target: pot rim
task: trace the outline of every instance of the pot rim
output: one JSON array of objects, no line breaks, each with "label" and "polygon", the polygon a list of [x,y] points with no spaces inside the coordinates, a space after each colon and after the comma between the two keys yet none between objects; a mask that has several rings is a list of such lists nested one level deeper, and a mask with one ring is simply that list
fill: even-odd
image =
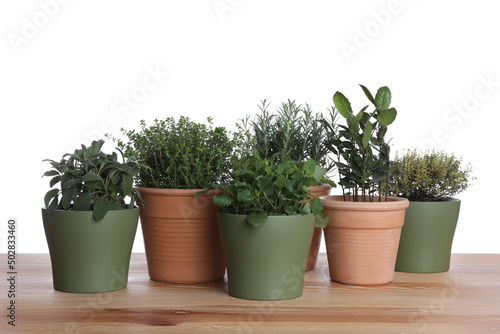
[{"label": "pot rim", "polygon": [[[182,189],[160,188],[135,187],[140,191],[141,195],[143,194],[160,196],[177,197],[193,197],[195,193],[200,191],[204,191],[206,189]],[[210,190],[205,194],[201,196],[213,196],[217,195],[222,194],[222,191],[216,190]]]},{"label": "pot rim", "polygon": [[325,190],[327,189],[331,189],[332,187],[328,184],[318,184],[320,185],[311,186],[307,188],[311,191],[314,190],[325,189]]},{"label": "pot rim", "polygon": [[[80,214],[93,214],[93,211],[89,210],[84,211],[64,210],[56,210],[52,213],[73,214],[77,213]],[[136,210],[140,210],[141,209],[137,206],[134,206],[136,207],[130,209],[116,210],[108,210],[107,214],[109,214],[115,212],[127,212]],[[45,207],[41,207],[42,212],[47,212],[47,208]]]},{"label": "pot rim", "polygon": [[[410,201],[410,203],[441,203],[456,202],[460,202],[461,200],[457,198],[453,198],[453,197],[447,200],[439,201]],[[399,197],[402,198],[404,197]]]},{"label": "pot rim", "polygon": [[405,198],[389,196],[387,202],[362,202],[344,201],[344,195],[331,195],[327,196],[320,196],[321,203],[326,210],[330,209],[343,210],[362,211],[379,212],[388,211],[405,210],[409,205],[409,201]]}]

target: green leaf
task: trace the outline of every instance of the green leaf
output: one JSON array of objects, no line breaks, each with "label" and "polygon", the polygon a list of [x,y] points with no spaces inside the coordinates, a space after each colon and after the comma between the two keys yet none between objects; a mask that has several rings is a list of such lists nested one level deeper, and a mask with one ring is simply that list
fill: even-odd
[{"label": "green leaf", "polygon": [[396,119],[397,113],[396,109],[392,108],[389,109],[385,110],[384,110],[378,115],[377,120],[379,124],[383,126],[387,126],[393,123],[394,120]]},{"label": "green leaf", "polygon": [[289,175],[293,173],[294,171],[293,167],[289,164],[287,163],[283,163],[279,165],[278,165],[277,169],[277,173],[281,175]]},{"label": "green leaf", "polygon": [[283,176],[279,176],[273,183],[273,184],[275,187],[280,189],[285,188],[287,187],[287,183],[285,178]]},{"label": "green leaf", "polygon": [[52,170],[45,172],[42,177],[47,176],[54,176],[59,175],[59,172],[55,170]]},{"label": "green leaf", "polygon": [[64,191],[62,196],[61,203],[64,210],[67,210],[70,206],[71,203],[73,199],[73,196],[75,192],[75,188],[69,188]]},{"label": "green leaf", "polygon": [[103,181],[102,177],[100,175],[93,173],[89,173],[84,176],[83,175],[82,181],[86,182],[99,181]]},{"label": "green leaf", "polygon": [[80,179],[70,179],[63,184],[62,188],[63,190],[74,186],[77,184],[79,184],[83,181]]},{"label": "green leaf", "polygon": [[107,213],[109,209],[108,199],[103,196],[98,198],[94,204],[93,214],[94,220],[99,221],[103,219]]},{"label": "green leaf", "polygon": [[342,93],[337,91],[334,95],[333,100],[335,106],[339,113],[345,118],[347,118],[349,113],[353,114],[352,113],[352,109],[349,101]]},{"label": "green leaf", "polygon": [[286,207],[284,211],[285,211],[286,214],[291,215],[296,215],[297,213],[297,212],[293,206],[290,206]]},{"label": "green leaf", "polygon": [[308,175],[312,175],[315,173],[316,169],[316,164],[314,160],[312,159],[308,159],[304,164],[304,170],[307,176]]},{"label": "green leaf", "polygon": [[238,193],[237,194],[237,200],[241,202],[248,202],[253,200],[254,198],[254,197],[250,191],[250,190],[247,189],[242,191]]},{"label": "green leaf", "polygon": [[44,199],[44,203],[47,208],[49,205],[50,200],[54,197],[59,193],[59,189],[51,189],[45,194]]},{"label": "green leaf", "polygon": [[326,174],[328,170],[327,169],[327,168],[322,167],[316,164],[314,174],[312,175],[315,179],[315,180],[319,182]]},{"label": "green leaf", "polygon": [[61,181],[61,176],[59,175],[54,177],[50,180],[49,185],[51,188],[60,181]]},{"label": "green leaf", "polygon": [[214,196],[213,199],[213,204],[219,207],[223,207],[228,206],[232,204],[234,200],[233,198],[227,195],[220,195],[218,196]]},{"label": "green leaf", "polygon": [[91,201],[91,197],[90,193],[81,193],[74,201],[73,210],[76,211],[85,211],[89,210],[89,206]]},{"label": "green leaf", "polygon": [[321,212],[314,217],[316,217],[315,226],[316,227],[323,228],[327,227],[329,219],[323,212]]},{"label": "green leaf", "polygon": [[389,88],[385,86],[380,88],[379,88],[375,97],[375,104],[381,111],[385,110],[389,108],[391,101],[391,93]]},{"label": "green leaf", "polygon": [[132,190],[133,184],[133,178],[128,175],[123,175],[122,184],[124,196],[125,195],[127,196],[130,195]]},{"label": "green leaf", "polygon": [[53,213],[56,209],[58,204],[58,195],[56,195],[52,200],[47,207],[47,213],[49,214]]},{"label": "green leaf", "polygon": [[255,227],[256,227],[260,226],[266,222],[268,217],[267,212],[263,211],[259,211],[261,212],[250,212],[252,213],[248,214],[247,219],[248,223]]},{"label": "green leaf", "polygon": [[310,201],[311,205],[311,211],[316,215],[317,215],[322,212],[323,208],[322,203],[321,205],[320,199],[319,197],[315,197],[314,199]]},{"label": "green leaf", "polygon": [[364,86],[360,84],[359,86],[361,87],[365,94],[368,99],[376,106],[377,106],[377,104],[370,91]]},{"label": "green leaf", "polygon": [[363,145],[363,148],[366,148],[368,145],[370,141],[371,135],[373,128],[371,123],[369,122],[368,122],[365,127],[363,133],[363,137],[362,141]]}]

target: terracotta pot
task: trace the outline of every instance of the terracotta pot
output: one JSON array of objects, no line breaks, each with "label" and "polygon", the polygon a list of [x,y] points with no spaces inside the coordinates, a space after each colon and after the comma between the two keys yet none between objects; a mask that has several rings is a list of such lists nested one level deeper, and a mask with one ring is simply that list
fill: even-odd
[{"label": "terracotta pot", "polygon": [[[315,228],[312,241],[307,260],[306,271],[313,270],[316,266],[320,248],[323,229],[321,228]],[[331,185],[320,185],[314,186],[309,187],[309,190],[312,195],[316,197],[326,196],[330,194],[331,189]]]},{"label": "terracotta pot", "polygon": [[194,199],[194,193],[200,190],[168,189],[138,188],[146,204],[146,208],[141,207],[140,216],[145,245],[149,276],[152,280],[171,283],[199,283],[215,281],[223,278],[225,274],[225,261],[219,234],[216,215],[217,209],[213,204],[212,197],[218,193],[213,191]]},{"label": "terracotta pot", "polygon": [[324,208],[324,212],[330,220],[325,230],[325,237],[330,275],[331,280],[335,282],[356,285],[378,285],[390,283],[393,279],[396,259],[402,227],[404,223],[405,211],[410,202],[405,198],[389,197],[387,202],[360,202],[344,201],[342,196],[325,196],[320,199]]}]

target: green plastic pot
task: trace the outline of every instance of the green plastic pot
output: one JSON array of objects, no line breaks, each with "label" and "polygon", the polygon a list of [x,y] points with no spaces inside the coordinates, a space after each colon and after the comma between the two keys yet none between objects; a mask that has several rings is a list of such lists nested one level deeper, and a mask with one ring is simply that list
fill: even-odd
[{"label": "green plastic pot", "polygon": [[431,202],[411,202],[406,212],[404,225],[402,229],[396,264],[396,271],[416,273],[433,273],[449,271],[452,244],[460,210],[460,200],[453,199],[449,201]]},{"label": "green plastic pot", "polygon": [[296,298],[301,296],[303,292],[303,283],[308,254],[312,239],[315,221],[314,215],[280,216],[270,216],[264,224],[258,227],[254,227],[247,222],[245,215],[218,213],[219,229],[227,263],[228,291],[231,296],[245,299],[258,300],[280,300]]},{"label": "green plastic pot", "polygon": [[101,221],[94,221],[91,211],[56,211],[51,214],[47,214],[46,209],[42,209],[43,222],[51,259],[54,289],[66,292],[74,292],[91,293],[113,291],[122,289],[127,286],[130,257],[138,223],[139,208],[109,211]]}]

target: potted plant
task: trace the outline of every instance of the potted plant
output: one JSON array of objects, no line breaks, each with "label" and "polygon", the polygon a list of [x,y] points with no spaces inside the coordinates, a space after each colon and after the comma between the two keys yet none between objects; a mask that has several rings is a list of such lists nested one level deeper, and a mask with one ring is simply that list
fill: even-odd
[{"label": "potted plant", "polygon": [[314,160],[310,159],[305,162],[294,162],[288,161],[279,163],[261,158],[255,148],[252,155],[246,155],[241,158],[233,157],[231,161],[232,165],[232,178],[228,183],[212,185],[211,189],[222,190],[222,194],[214,197],[212,202],[219,207],[218,217],[220,233],[227,261],[228,287],[230,296],[255,300],[272,300],[296,298],[302,295],[305,267],[315,224],[322,227],[327,223],[319,198],[313,198],[309,191],[308,187],[321,181],[326,173],[325,169],[315,164]]},{"label": "potted plant", "polygon": [[122,289],[127,286],[128,272],[131,253],[138,222],[139,208],[134,206],[136,199],[141,200],[139,191],[133,188],[133,177],[141,170],[135,162],[119,162],[117,153],[106,154],[101,151],[104,141],[93,141],[89,147],[82,146],[71,154],[65,154],[59,162],[49,160],[52,167],[44,176],[51,176],[50,187],[59,186],[48,191],[44,197],[45,206],[42,210],[43,223],[51,258],[54,288],[61,291],[72,292],[102,292]]},{"label": "potted plant", "polygon": [[[330,110],[328,119],[320,113],[314,114],[309,104],[302,106],[291,100],[282,103],[275,114],[269,113],[269,103],[264,99],[259,107],[261,112],[252,119],[247,116],[240,126],[242,136],[245,140],[247,149],[246,153],[249,153],[251,147],[255,148],[261,158],[272,160],[278,163],[288,161],[300,161],[304,162],[310,159],[315,160],[318,165],[326,169],[328,174],[334,168],[334,164],[330,157],[326,143],[332,141],[333,137],[328,135],[328,126],[335,128],[336,113],[334,109]],[[315,228],[307,263],[306,270],[311,270],[315,268],[321,243],[322,228]],[[324,183],[313,185],[309,188],[311,194],[315,197],[329,195],[332,187],[336,186],[334,182],[325,177]]]},{"label": "potted plant", "polygon": [[118,140],[118,146],[124,150],[125,155],[147,168],[141,170],[135,179],[143,198],[147,203],[147,207],[141,207],[140,217],[150,278],[157,281],[173,283],[198,283],[214,281],[224,278],[225,272],[225,262],[217,226],[216,209],[212,202],[212,197],[216,192],[210,192],[194,199],[194,194],[212,183],[223,182],[227,179],[229,170],[229,159],[238,143],[238,136],[232,136],[222,127],[212,127],[212,118],[208,118],[209,125],[194,122],[186,117],[180,117],[177,122],[173,117],[162,120],[155,119],[153,125],[149,126],[141,120],[141,131],[121,129],[128,141]]},{"label": "potted plant", "polygon": [[389,183],[389,192],[395,196],[406,198],[411,202],[406,212],[404,225],[402,229],[396,264],[396,271],[420,273],[428,273],[449,271],[452,244],[459,214],[461,201],[453,197],[467,189],[473,180],[471,164],[463,166],[460,159],[443,151],[427,151],[421,154],[415,150],[407,150],[401,156],[397,155],[391,163]]},{"label": "potted plant", "polygon": [[408,206],[408,200],[403,198],[389,197],[383,182],[387,180],[390,148],[385,139],[387,128],[395,120],[397,113],[396,109],[390,107],[391,93],[388,87],[379,88],[374,98],[367,88],[361,85],[362,90],[375,108],[367,112],[369,105],[364,107],[354,115],[349,101],[342,93],[336,92],[333,99],[336,108],[347,124],[339,126],[339,137],[329,147],[338,157],[337,164],[343,195],[322,197],[321,202],[330,221],[325,230],[325,237],[330,275],[331,279],[336,282],[357,285],[376,285],[390,283],[393,278],[398,244],[405,211]]}]

